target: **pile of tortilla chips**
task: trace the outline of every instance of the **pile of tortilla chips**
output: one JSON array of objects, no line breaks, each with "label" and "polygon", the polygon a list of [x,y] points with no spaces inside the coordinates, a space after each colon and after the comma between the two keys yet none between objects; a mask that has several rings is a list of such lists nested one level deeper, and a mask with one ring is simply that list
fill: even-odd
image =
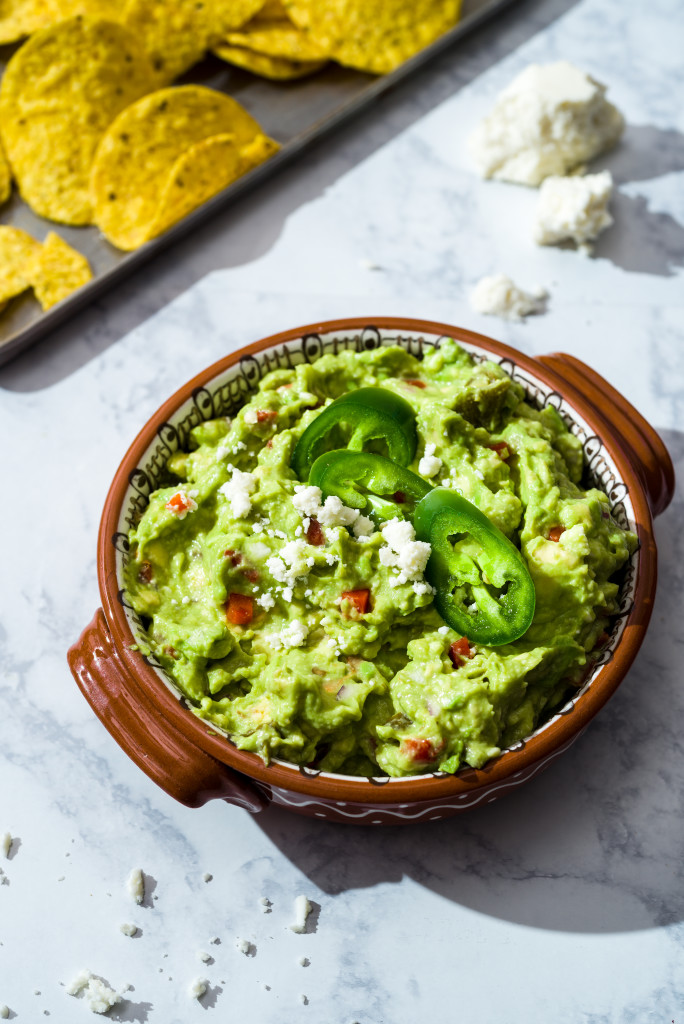
[{"label": "pile of tortilla chips", "polygon": [[70,246],[56,233],[50,232],[42,244],[21,229],[0,225],[0,306],[4,306],[8,300],[31,288],[44,310],[49,308],[92,279],[92,273],[85,257]]},{"label": "pile of tortilla chips", "polygon": [[[460,0],[0,0],[0,45],[28,38],[10,58],[0,86],[0,205],[10,197],[13,180],[33,212],[64,225],[96,225],[115,247],[131,251],[163,232],[215,194],[278,151],[278,143],[264,134],[257,122],[231,97],[200,85],[171,84],[211,52],[231,64],[272,80],[296,79],[314,73],[331,60],[375,74],[390,71],[458,21]],[[53,234],[42,245],[21,234],[3,237],[0,257],[8,266],[0,269],[0,304],[31,286],[41,302],[51,304],[89,277],[90,270],[65,252],[80,256]],[[32,273],[26,271],[29,250],[33,252]]]}]

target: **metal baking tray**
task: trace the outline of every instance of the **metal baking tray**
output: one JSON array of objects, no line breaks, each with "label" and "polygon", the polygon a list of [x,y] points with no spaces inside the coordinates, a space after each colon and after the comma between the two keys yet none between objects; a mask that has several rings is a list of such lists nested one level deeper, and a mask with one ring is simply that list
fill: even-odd
[{"label": "metal baking tray", "polygon": [[[277,155],[236,181],[164,233],[132,253],[121,252],[107,242],[96,227],[71,227],[54,224],[34,214],[19,197],[16,187],[10,200],[0,211],[0,222],[22,228],[41,241],[51,228],[87,257],[93,270],[93,280],[44,313],[30,291],[12,300],[0,317],[0,365],[46,335],[161,250],[168,247],[302,154],[308,147],[372,104],[379,96],[428,63],[477,26],[517,0],[464,0],[462,18],[458,25],[394,71],[379,77],[331,64],[309,78],[288,82],[271,82],[211,58],[191,70],[183,79],[223,90],[238,99],[270,135],[282,144]],[[0,70],[17,47],[0,47]]]}]

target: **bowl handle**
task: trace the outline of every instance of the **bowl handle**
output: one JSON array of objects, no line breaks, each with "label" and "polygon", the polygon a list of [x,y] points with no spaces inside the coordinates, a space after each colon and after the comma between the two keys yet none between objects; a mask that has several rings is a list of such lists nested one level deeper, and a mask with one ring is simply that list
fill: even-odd
[{"label": "bowl handle", "polygon": [[644,418],[619,392],[594,370],[575,357],[564,353],[554,353],[549,355],[537,357],[538,361],[554,371],[591,403],[610,429],[618,434],[621,445],[625,448],[644,485],[648,501],[654,517],[664,511],[672,499],[675,486],[675,477],[671,457],[660,436]]},{"label": "bowl handle", "polygon": [[203,751],[161,714],[130,671],[116,648],[102,609],[98,609],[92,621],[68,652],[68,662],[73,675],[84,696],[111,735],[134,762],[168,794],[187,806],[197,807],[212,799],[221,799],[255,813],[263,809],[268,803],[246,777],[224,765]]}]

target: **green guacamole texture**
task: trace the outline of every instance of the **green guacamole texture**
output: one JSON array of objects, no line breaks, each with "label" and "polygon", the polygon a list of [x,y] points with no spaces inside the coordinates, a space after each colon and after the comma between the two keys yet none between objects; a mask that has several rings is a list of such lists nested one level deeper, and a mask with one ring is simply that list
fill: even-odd
[{"label": "green guacamole texture", "polygon": [[[197,715],[227,733],[238,749],[346,775],[397,777],[480,766],[528,734],[581,683],[618,607],[616,575],[636,549],[636,537],[613,521],[605,492],[583,488],[583,449],[554,408],[537,409],[525,399],[524,390],[493,362],[477,362],[452,340],[419,360],[399,347],[324,355],[315,362],[270,372],[234,419],[209,420],[192,430],[190,451],[172,454],[167,465],[173,483],[154,492],[131,538],[125,579],[128,599],[145,624],[148,649],[173,679]],[[357,536],[353,525],[326,525],[325,513],[316,536],[296,500],[302,485],[290,467],[293,448],[305,428],[329,402],[353,388],[383,387],[404,397],[415,411],[419,441],[412,472],[430,472],[430,484],[452,487],[477,506],[520,549],[536,587],[536,612],[530,629],[516,642],[493,648],[471,644],[470,657],[455,665],[449,647],[460,638],[436,613],[431,587],[414,576],[402,583],[380,528]],[[365,612],[343,594],[369,590]],[[230,609],[252,609],[249,621],[235,622]],[[179,492],[189,511],[173,505]],[[235,480],[248,481],[236,498]]]}]

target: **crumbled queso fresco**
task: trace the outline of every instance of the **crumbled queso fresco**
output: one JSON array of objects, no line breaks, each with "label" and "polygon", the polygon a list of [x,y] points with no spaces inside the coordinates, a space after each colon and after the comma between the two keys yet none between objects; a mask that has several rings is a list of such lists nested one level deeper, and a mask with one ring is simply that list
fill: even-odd
[{"label": "crumbled queso fresco", "polygon": [[[240,749],[344,774],[400,776],[483,764],[503,748],[530,733],[544,710],[554,706],[582,676],[589,656],[617,607],[618,584],[612,577],[630,555],[636,541],[612,520],[605,494],[582,488],[582,448],[552,407],[541,411],[526,402],[522,389],[496,363],[476,362],[454,342],[447,341],[420,361],[398,346],[332,355],[267,374],[234,418],[210,419],[191,430],[189,448],[168,458],[168,484],[154,493],[131,536],[126,578],[127,598],[144,623],[143,653],[153,654],[200,717],[226,732]],[[414,412],[419,445],[409,469],[434,486],[450,488],[465,496],[519,547],[536,584],[538,613],[526,635],[496,650],[466,643],[437,613],[427,572],[431,545],[416,537],[405,494],[382,495],[390,512],[378,521],[295,475],[291,467],[292,450],[305,429],[332,400],[358,387],[382,387],[406,399]],[[338,435],[334,445],[345,448],[348,438]]]}]

